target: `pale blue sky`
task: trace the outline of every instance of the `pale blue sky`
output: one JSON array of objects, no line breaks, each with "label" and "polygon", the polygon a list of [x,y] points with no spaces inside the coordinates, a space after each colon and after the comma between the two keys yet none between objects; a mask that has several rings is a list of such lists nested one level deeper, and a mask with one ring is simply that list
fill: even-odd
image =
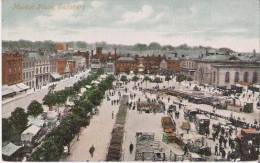
[{"label": "pale blue sky", "polygon": [[111,43],[132,44],[139,42],[148,43],[155,41],[164,44],[170,44],[174,46],[186,43],[192,46],[201,45],[217,47],[221,47],[226,46],[238,51],[251,51],[255,49],[259,51],[259,0],[130,0],[55,0],[4,0],[2,6],[2,35],[4,40],[16,40],[20,39],[37,40],[72,41],[80,40],[89,42],[104,41]]}]

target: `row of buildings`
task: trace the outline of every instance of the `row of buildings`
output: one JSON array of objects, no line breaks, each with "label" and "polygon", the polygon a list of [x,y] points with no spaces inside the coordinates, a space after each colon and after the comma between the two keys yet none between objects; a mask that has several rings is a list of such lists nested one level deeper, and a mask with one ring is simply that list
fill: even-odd
[{"label": "row of buildings", "polygon": [[167,57],[166,55],[157,55],[159,56],[151,55],[144,56],[134,55],[117,55],[115,48],[114,54],[109,53],[102,53],[102,48],[96,48],[96,53],[94,56],[93,50],[90,57],[91,67],[93,69],[103,67],[107,72],[120,73],[131,73],[129,72],[138,73],[151,74],[158,73],[164,71],[172,72],[176,74],[183,74],[191,78],[196,81],[200,84],[207,84],[212,85],[216,87],[221,87],[230,88],[231,85],[240,84],[244,85],[259,84],[260,82],[260,58],[255,53],[251,56],[240,55],[230,54],[232,55],[225,54],[221,54],[211,53],[207,51],[205,53],[193,58],[177,57],[177,54],[171,54],[171,57]]},{"label": "row of buildings", "polygon": [[2,93],[8,93],[8,94],[12,91],[17,92],[31,88],[35,88],[37,89],[43,86],[48,84],[50,82],[58,80],[64,77],[67,77],[85,69],[86,69],[86,59],[84,56],[69,54],[65,55],[49,54],[45,51],[39,50],[41,51],[14,52],[7,52],[3,53],[2,58],[2,84],[5,91]]},{"label": "row of buildings", "polygon": [[29,88],[38,88],[52,81],[54,81],[64,77],[70,76],[89,67],[93,70],[101,68],[104,68],[105,72],[113,74],[126,73],[136,73],[151,74],[163,72],[170,72],[178,74],[180,73],[185,75],[202,84],[207,84],[219,87],[225,87],[230,88],[231,85],[236,84],[247,84],[260,83],[260,65],[259,58],[253,58],[249,59],[242,56],[227,55],[221,54],[213,54],[207,53],[194,58],[178,57],[177,53],[169,55],[148,55],[144,56],[125,54],[127,55],[117,54],[117,49],[114,49],[113,52],[109,51],[104,52],[101,47],[97,47],[95,51],[91,50],[86,52],[79,52],[81,51],[72,52],[66,51],[66,46],[61,46],[61,52],[57,52],[54,54],[48,54],[46,50],[9,53],[7,52],[3,54],[3,70],[3,85],[10,86],[20,84],[19,87],[25,88],[24,84]]}]

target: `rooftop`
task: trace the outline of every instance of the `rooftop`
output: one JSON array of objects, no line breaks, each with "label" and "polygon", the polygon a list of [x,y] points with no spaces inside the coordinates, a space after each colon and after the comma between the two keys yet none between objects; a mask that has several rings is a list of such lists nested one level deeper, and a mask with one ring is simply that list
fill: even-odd
[{"label": "rooftop", "polygon": [[14,144],[10,142],[10,143],[7,144],[7,145],[2,148],[2,154],[6,156],[10,156],[14,154],[17,150],[18,150],[23,146],[17,146]]}]

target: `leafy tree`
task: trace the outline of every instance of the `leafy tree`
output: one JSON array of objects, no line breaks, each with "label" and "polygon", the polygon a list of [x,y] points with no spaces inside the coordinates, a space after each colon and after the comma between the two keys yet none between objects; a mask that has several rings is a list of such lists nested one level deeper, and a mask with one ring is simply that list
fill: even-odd
[{"label": "leafy tree", "polygon": [[46,105],[51,109],[52,109],[52,106],[56,105],[57,101],[56,100],[56,95],[53,93],[49,93],[45,96],[44,96],[43,100],[43,104]]},{"label": "leafy tree", "polygon": [[2,140],[3,142],[9,140],[12,135],[12,125],[10,121],[8,120],[10,119],[3,118],[2,121]]},{"label": "leafy tree", "polygon": [[28,115],[31,115],[35,117],[42,113],[43,111],[43,107],[42,106],[38,101],[34,100],[33,100],[28,107],[27,110]]},{"label": "leafy tree", "polygon": [[120,81],[125,82],[127,81],[127,76],[123,75],[122,75],[120,79]]},{"label": "leafy tree", "polygon": [[185,80],[186,80],[186,76],[182,74],[180,75],[178,75],[176,79],[176,81],[180,83]]},{"label": "leafy tree", "polygon": [[24,110],[23,108],[18,107],[15,109],[16,110],[12,112],[11,115],[10,119],[14,127],[17,131],[23,131],[27,126],[28,121],[27,116],[27,115]]},{"label": "leafy tree", "polygon": [[147,81],[151,81],[151,78],[149,76],[145,76],[143,80],[144,80],[146,84],[146,89],[147,87]]},{"label": "leafy tree", "polygon": [[59,161],[63,152],[63,147],[62,145],[57,143],[57,139],[53,137],[49,138],[43,143],[41,147],[36,150],[32,155],[32,161]]},{"label": "leafy tree", "polygon": [[135,50],[147,50],[147,45],[145,44],[138,43],[134,45],[133,48]]},{"label": "leafy tree", "polygon": [[133,76],[132,81],[136,81],[135,82],[139,80],[138,76],[134,75],[136,76]]},{"label": "leafy tree", "polygon": [[103,96],[105,94],[101,94],[103,93],[98,89],[93,89],[95,90],[91,90],[88,95],[88,99],[96,106],[100,104]]},{"label": "leafy tree", "polygon": [[150,48],[148,49],[155,50],[160,50],[161,49],[161,45],[159,43],[155,42],[151,42],[148,47]]}]

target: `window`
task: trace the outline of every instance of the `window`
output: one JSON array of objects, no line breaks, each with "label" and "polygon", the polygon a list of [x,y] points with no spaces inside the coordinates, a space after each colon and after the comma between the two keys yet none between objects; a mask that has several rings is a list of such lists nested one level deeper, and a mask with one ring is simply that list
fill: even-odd
[{"label": "window", "polygon": [[257,72],[253,72],[253,77],[252,81],[253,83],[257,82],[258,79]]},{"label": "window", "polygon": [[230,73],[228,72],[226,72],[225,77],[225,82],[228,83],[229,83],[230,79],[229,75],[230,77]]},{"label": "window", "polygon": [[248,72],[245,72],[244,75],[244,82],[248,82]]},{"label": "window", "polygon": [[239,82],[239,72],[237,72],[235,73],[234,82]]}]

